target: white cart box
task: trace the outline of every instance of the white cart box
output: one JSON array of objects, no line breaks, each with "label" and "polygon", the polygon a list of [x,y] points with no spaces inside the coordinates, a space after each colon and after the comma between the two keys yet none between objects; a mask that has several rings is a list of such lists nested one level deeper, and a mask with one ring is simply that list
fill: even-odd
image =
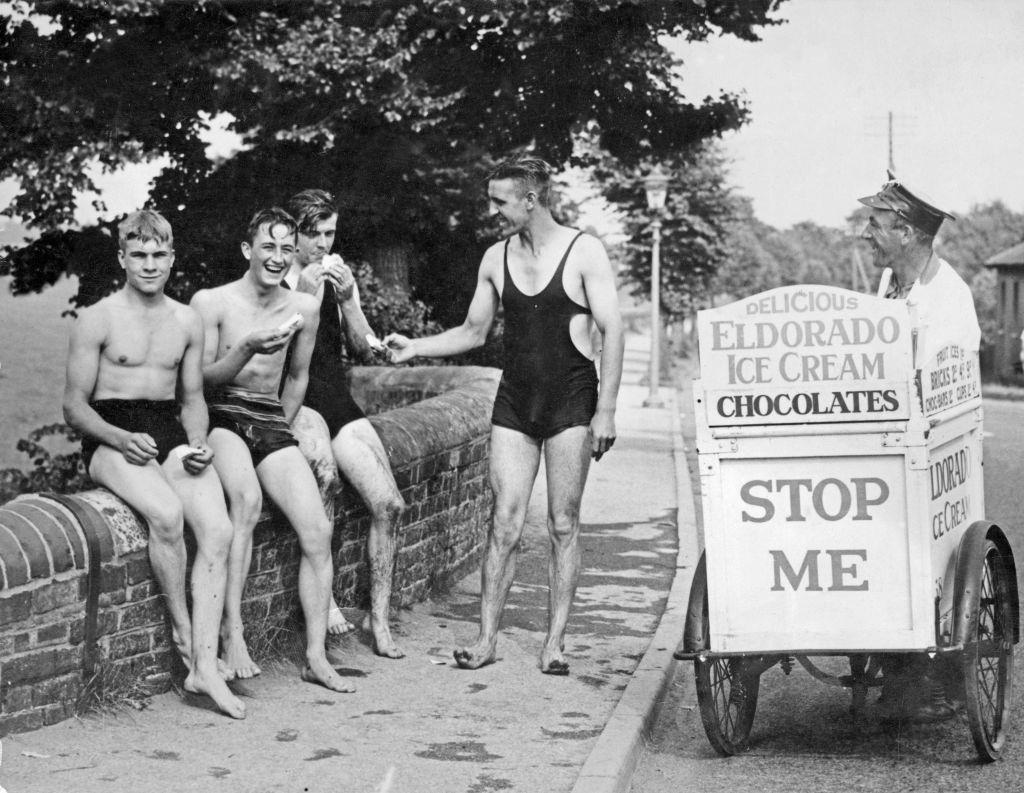
[{"label": "white cart box", "polygon": [[982,467],[982,413],[977,359],[952,342],[934,351],[929,361],[915,361],[928,329],[918,329],[906,303],[824,286],[793,286],[774,290],[698,314],[700,377],[694,389],[708,581],[712,652],[834,653],[934,649],[950,629],[952,560],[965,529],[984,515]]}]

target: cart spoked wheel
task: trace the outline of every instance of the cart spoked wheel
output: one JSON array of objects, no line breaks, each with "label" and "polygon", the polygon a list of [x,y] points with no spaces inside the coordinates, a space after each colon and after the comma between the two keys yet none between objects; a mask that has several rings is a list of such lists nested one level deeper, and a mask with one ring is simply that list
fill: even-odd
[{"label": "cart spoked wheel", "polygon": [[1013,632],[1012,586],[1005,561],[995,542],[986,540],[979,586],[974,587],[974,599],[969,630],[962,660],[962,668],[966,698],[965,702],[971,733],[980,759],[984,762],[997,760],[1004,745],[1012,690]]},{"label": "cart spoked wheel", "polygon": [[[741,658],[702,660],[698,657],[694,660],[697,698],[703,725],[709,741],[716,751],[723,756],[731,756],[745,750],[755,714],[759,691],[760,671],[750,672],[751,663]],[[709,627],[706,582],[703,591],[703,647],[709,647]]]}]

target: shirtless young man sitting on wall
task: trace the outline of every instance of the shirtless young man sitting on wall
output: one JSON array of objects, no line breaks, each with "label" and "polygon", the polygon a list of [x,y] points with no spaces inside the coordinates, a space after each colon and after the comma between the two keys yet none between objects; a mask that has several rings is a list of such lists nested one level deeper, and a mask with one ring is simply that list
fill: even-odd
[{"label": "shirtless young man sitting on wall", "polygon": [[[232,534],[221,485],[211,463],[213,455],[207,444],[208,417],[202,386],[203,324],[197,312],[163,294],[174,259],[172,230],[168,222],[156,212],[142,211],[130,214],[120,225],[118,258],[126,278],[123,288],[82,312],[71,331],[63,412],[68,423],[82,434],[83,460],[91,479],[111,490],[142,515],[149,528],[149,554],[153,572],[165,595],[172,625],[172,638],[188,670],[184,689],[210,696],[221,711],[234,718],[245,718],[245,706],[228,688],[217,665],[218,629],[224,604],[227,560]],[[183,522],[188,523],[196,538],[197,550],[191,580],[193,615],[190,623],[185,597],[186,557]]]},{"label": "shirtless young man sitting on wall", "polygon": [[[622,366],[624,338],[612,268],[600,240],[555,222],[550,210],[550,165],[536,158],[522,158],[501,164],[487,180],[491,212],[499,219],[505,239],[488,248],[480,265],[476,289],[463,324],[436,336],[414,339],[394,334],[384,338],[396,363],[419,356],[440,357],[461,353],[484,343],[500,303],[504,310],[504,366],[493,412],[489,462],[494,509],[482,570],[481,619],[479,635],[474,645],[454,651],[457,664],[474,669],[494,661],[500,616],[513,579],[516,549],[524,529],[528,503],[543,451],[548,485],[548,528],[552,555],[549,565],[549,624],[539,663],[544,674],[567,675],[569,667],[564,655],[564,635],[580,569],[579,509],[591,457],[598,460],[614,444],[614,413]],[[601,333],[600,384],[595,371],[590,331],[594,326]]]},{"label": "shirtless young man sitting on wall", "polygon": [[[218,288],[198,291],[191,300],[207,326],[202,370],[208,392],[212,427],[209,441],[216,454],[214,462],[227,494],[234,534],[229,563],[227,600],[221,636],[225,662],[241,679],[260,674],[244,640],[240,603],[251,561],[253,532],[263,507],[261,485],[297,532],[301,552],[298,587],[306,628],[306,664],[302,678],[342,693],[354,690],[330,665],[325,650],[327,614],[333,575],[330,547],[332,528],[324,510],[315,478],[289,429],[305,394],[310,359],[317,328],[319,307],[314,297],[280,287],[295,251],[296,223],[283,209],[275,208],[259,211],[250,222],[241,250],[249,266],[241,278]],[[289,343],[293,347],[287,372],[283,371]]]}]

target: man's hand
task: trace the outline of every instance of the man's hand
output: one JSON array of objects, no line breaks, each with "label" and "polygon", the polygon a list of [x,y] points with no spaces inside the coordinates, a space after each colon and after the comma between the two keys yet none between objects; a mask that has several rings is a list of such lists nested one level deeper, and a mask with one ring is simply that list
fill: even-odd
[{"label": "man's hand", "polygon": [[388,360],[392,363],[403,363],[415,357],[415,353],[413,349],[413,340],[400,334],[394,333],[390,333],[383,339],[383,343],[388,350]]},{"label": "man's hand", "polygon": [[326,277],[326,272],[322,263],[318,264],[309,264],[301,269],[295,290],[309,294],[316,295]]},{"label": "man's hand", "polygon": [[242,343],[250,355],[263,354],[272,354],[277,352],[287,345],[298,328],[292,328],[288,330],[277,328],[267,330],[255,331],[244,338]]},{"label": "man's hand", "polygon": [[158,449],[153,438],[145,433],[129,433],[120,444],[119,450],[127,461],[131,464],[143,466],[158,455]]},{"label": "man's hand", "polygon": [[214,453],[205,442],[191,442],[189,447],[200,451],[187,453],[181,458],[183,467],[189,474],[196,475],[200,473],[209,466],[213,459]]},{"label": "man's hand", "polygon": [[326,279],[333,284],[336,302],[340,304],[345,302],[351,298],[355,287],[355,279],[351,270],[344,262],[341,256],[334,254],[327,254],[324,258],[321,266],[325,274]]},{"label": "man's hand", "polygon": [[375,358],[383,359],[385,361],[390,361],[390,350],[373,332],[365,334],[365,340],[368,346]]},{"label": "man's hand", "polygon": [[615,434],[614,411],[598,410],[595,414],[590,423],[592,459],[599,461],[605,452],[610,450],[615,440]]}]

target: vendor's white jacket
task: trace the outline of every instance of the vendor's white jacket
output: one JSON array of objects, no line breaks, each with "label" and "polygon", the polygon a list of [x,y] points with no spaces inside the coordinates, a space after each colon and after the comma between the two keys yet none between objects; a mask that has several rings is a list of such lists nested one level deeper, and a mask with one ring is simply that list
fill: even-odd
[{"label": "vendor's white jacket", "polygon": [[968,352],[976,353],[980,345],[980,329],[970,288],[949,264],[933,254],[933,258],[938,259],[938,271],[926,285],[916,280],[907,296],[908,305],[916,307],[920,324],[923,328],[923,342],[918,359],[921,363],[928,361],[941,349],[951,344],[959,345]]}]

